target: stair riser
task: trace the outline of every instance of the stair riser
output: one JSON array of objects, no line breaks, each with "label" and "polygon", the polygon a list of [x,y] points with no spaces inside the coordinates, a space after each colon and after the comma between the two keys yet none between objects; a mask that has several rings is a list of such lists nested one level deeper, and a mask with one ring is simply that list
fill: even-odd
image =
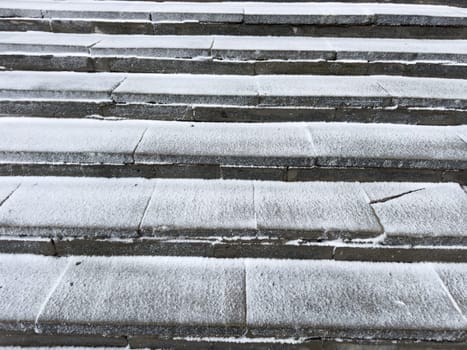
[{"label": "stair riser", "polygon": [[338,121],[432,125],[457,125],[466,123],[467,110],[459,109],[448,110],[423,108],[409,109],[401,107],[384,109],[380,108],[365,108],[339,107],[335,108],[317,107],[293,107],[289,108],[277,107],[213,106],[168,105],[133,103],[122,104],[109,102],[94,102],[65,100],[47,101],[34,100],[24,101],[0,100],[0,115],[69,118],[77,118],[95,115],[136,119],[192,121],[215,122],[271,122],[294,121]]},{"label": "stair riser", "polygon": [[195,164],[191,165],[181,164],[159,165],[113,165],[97,164],[93,165],[51,164],[0,164],[0,176],[54,176],[95,177],[132,177],[155,178],[189,178],[212,179],[242,179],[247,180],[251,179],[281,181],[394,181],[401,182],[405,181],[414,182],[456,182],[462,184],[467,184],[467,175],[465,170],[425,169],[410,168],[409,164],[405,168],[340,168],[312,167],[314,168],[274,167],[231,167],[227,166]]},{"label": "stair riser", "polygon": [[[15,334],[1,334],[0,345],[5,346],[13,346],[34,347],[38,350],[46,350],[37,347],[64,346],[114,347],[114,350],[126,350],[128,345],[133,349],[146,348],[181,350],[305,350],[380,350],[384,347],[393,350],[464,350],[466,344],[450,342],[446,343],[430,342],[413,342],[391,341],[391,342],[364,340],[360,341],[323,339],[311,340],[301,344],[293,344],[293,339],[289,339],[284,342],[271,343],[263,342],[241,343],[227,342],[213,339],[209,341],[195,340],[163,340],[150,337],[126,337],[94,336],[71,336],[27,334]],[[96,350],[105,350],[105,348],[96,348]],[[84,350],[84,348],[77,348],[77,350]],[[62,350],[75,350],[65,348]]]},{"label": "stair riser", "polygon": [[128,22],[116,20],[112,21],[86,20],[58,20],[11,18],[0,18],[0,31],[41,31],[61,33],[90,33],[123,34],[170,35],[258,35],[303,36],[355,37],[441,39],[465,39],[467,35],[467,26],[436,26],[352,25],[297,25],[275,24],[256,24],[218,23],[154,23],[147,21],[139,21]]},{"label": "stair riser", "polygon": [[65,71],[90,72],[118,72],[141,73],[171,73],[253,75],[262,74],[291,74],[295,75],[304,74],[337,75],[391,75],[421,77],[431,77],[461,79],[467,79],[467,65],[457,65],[438,63],[421,62],[404,64],[399,62],[341,62],[337,61],[317,62],[304,61],[290,62],[284,61],[280,62],[266,61],[247,62],[235,61],[203,61],[187,59],[165,59],[75,56],[66,57],[49,54],[40,55],[10,54],[0,54],[0,65],[7,70]]},{"label": "stair riser", "polygon": [[232,242],[225,240],[206,242],[209,240],[192,240],[188,242],[164,240],[151,240],[145,239],[126,242],[78,239],[72,240],[49,239],[29,240],[11,238],[1,240],[0,253],[31,254],[37,254],[49,256],[71,256],[75,255],[110,256],[196,256],[218,258],[240,258],[299,259],[330,259],[342,261],[406,262],[449,262],[458,263],[467,262],[466,248],[420,247],[380,246],[360,247],[352,244],[335,246],[331,244],[325,245],[314,244],[294,245],[289,245],[276,240],[269,241],[265,240],[253,242],[244,241]]}]

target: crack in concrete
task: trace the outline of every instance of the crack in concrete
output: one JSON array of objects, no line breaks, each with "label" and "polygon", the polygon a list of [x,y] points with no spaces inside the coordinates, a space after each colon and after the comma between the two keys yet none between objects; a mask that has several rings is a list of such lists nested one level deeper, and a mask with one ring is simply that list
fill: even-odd
[{"label": "crack in concrete", "polygon": [[386,197],[377,200],[373,200],[369,202],[371,206],[371,204],[384,203],[404,196],[409,194],[421,191],[427,189],[425,188],[421,188],[413,190],[404,192],[399,194]]}]

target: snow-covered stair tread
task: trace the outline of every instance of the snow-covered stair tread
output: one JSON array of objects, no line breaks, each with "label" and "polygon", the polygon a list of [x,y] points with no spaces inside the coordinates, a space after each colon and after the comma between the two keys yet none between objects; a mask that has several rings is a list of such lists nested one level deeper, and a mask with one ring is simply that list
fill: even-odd
[{"label": "snow-covered stair tread", "polygon": [[[371,4],[345,3],[270,3],[236,2],[186,3],[122,1],[27,1],[3,1],[0,5],[0,29],[12,31],[36,30],[60,32],[132,33],[137,34],[225,34],[230,33],[256,35],[274,34],[279,35],[336,35],[347,36],[463,38],[467,30],[466,26],[467,10],[463,8],[444,6],[375,3]],[[412,30],[403,30],[397,26],[406,26]]]},{"label": "snow-covered stair tread", "polygon": [[0,255],[0,275],[3,282],[0,291],[0,332],[5,333],[14,331],[29,335],[89,335],[126,336],[128,340],[137,342],[139,337],[166,339],[209,336],[218,337],[265,337],[281,338],[300,337],[355,338],[466,341],[466,277],[467,265],[463,264],[416,264],[248,259],[221,259],[166,257],[80,257],[56,258],[26,255]]},{"label": "snow-covered stair tread", "polygon": [[350,106],[371,108],[392,106],[419,107],[467,108],[467,80],[457,79],[423,78],[392,76],[330,76],[308,75],[297,76],[283,75],[264,75],[258,76],[187,74],[136,74],[112,73],[42,72],[15,71],[11,72],[0,72],[0,100],[24,100],[39,99],[62,100],[76,100],[89,99],[113,101],[118,103],[189,104],[218,104],[256,106],[305,106],[328,107]]},{"label": "snow-covered stair tread", "polygon": [[0,32],[0,64],[6,70],[73,71],[86,72],[101,71],[147,73],[242,74],[248,75],[265,74],[305,74],[360,75],[381,74],[449,78],[467,78],[467,40],[399,39],[290,37],[214,36],[172,35],[127,35],[75,34],[32,32]]},{"label": "snow-covered stair tread", "polygon": [[81,18],[114,19],[165,21],[185,21],[190,20],[210,22],[255,23],[319,24],[372,24],[461,25],[466,25],[467,10],[460,8],[445,6],[393,4],[323,3],[312,2],[304,4],[282,3],[284,4],[240,2],[232,3],[227,2],[193,3],[166,3],[126,1],[97,1],[93,0],[79,1],[2,1],[0,8],[0,14],[4,17],[55,18]]},{"label": "snow-covered stair tread", "polygon": [[367,174],[367,180],[412,178],[416,181],[450,181],[466,182],[465,175],[467,168],[467,129],[463,126],[431,126],[343,123],[272,123],[262,124],[240,123],[196,123],[161,121],[146,121],[36,118],[5,118],[0,118],[0,173],[4,175],[31,175],[36,173],[62,175],[73,174],[79,176],[98,171],[110,175],[125,174],[148,177],[152,174],[168,177],[186,176],[208,178],[250,177],[262,175],[262,179],[281,180],[307,180],[319,175],[351,180],[359,180],[366,169],[371,170]]},{"label": "snow-covered stair tread", "polygon": [[4,240],[11,240],[26,247],[33,240],[52,239],[54,244],[73,245],[73,239],[83,240],[91,244],[111,244],[120,239],[129,241],[147,238],[147,244],[158,244],[158,240],[198,240],[238,236],[247,239],[320,241],[338,238],[376,240],[386,244],[451,245],[466,245],[466,225],[467,195],[458,184],[314,182],[297,183],[222,180],[106,179],[102,178],[2,177],[0,183],[0,232]]},{"label": "snow-covered stair tread", "polygon": [[226,36],[204,36],[174,35],[170,36],[130,35],[77,34],[37,32],[0,32],[0,49],[3,53],[8,52],[31,53],[88,54],[98,56],[185,57],[210,56],[220,59],[288,59],[365,60],[404,60],[411,61],[418,60],[467,62],[467,40],[394,39],[368,38],[282,37]]}]

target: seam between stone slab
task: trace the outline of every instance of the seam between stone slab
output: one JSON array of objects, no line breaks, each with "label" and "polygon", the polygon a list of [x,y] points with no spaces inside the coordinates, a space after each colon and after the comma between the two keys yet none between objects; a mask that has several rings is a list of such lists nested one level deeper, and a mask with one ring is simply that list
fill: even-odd
[{"label": "seam between stone slab", "polygon": [[433,263],[430,263],[430,266],[433,271],[436,275],[436,277],[440,284],[442,289],[445,291],[453,306],[459,313],[465,322],[467,322],[467,317],[463,313],[461,309],[456,301],[450,292],[448,288],[441,278],[437,271],[436,270],[433,265]]},{"label": "seam between stone slab", "polygon": [[156,180],[155,179],[153,186],[151,195],[150,195],[145,207],[139,223],[137,228],[137,232],[138,236],[142,236],[143,234],[141,231],[141,227],[144,221],[144,219],[148,211],[148,209],[151,203],[156,191],[158,181]]},{"label": "seam between stone slab", "polygon": [[454,133],[457,138],[458,138],[465,144],[467,144],[467,141],[460,135],[456,132],[457,133]]},{"label": "seam between stone slab", "polygon": [[208,50],[209,56],[209,57],[212,61],[214,59],[213,56],[212,50],[216,40],[216,36],[213,36],[211,42],[210,46]]},{"label": "seam between stone slab", "polygon": [[132,158],[133,164],[136,164],[135,155],[136,152],[145,135],[149,128],[148,126],[147,128],[145,128],[140,137],[137,143],[132,152]]},{"label": "seam between stone slab", "polygon": [[91,50],[94,46],[98,44],[105,39],[101,39],[99,40],[98,40],[92,44],[88,46],[87,47],[88,55],[86,55],[93,59],[96,57],[92,54]]},{"label": "seam between stone slab", "polygon": [[399,194],[386,197],[385,197],[381,199],[373,200],[369,202],[370,205],[380,203],[384,203],[394,199],[400,198],[401,197],[412,193],[421,191],[427,189],[425,188],[420,188],[418,189],[412,190],[404,192]]},{"label": "seam between stone slab", "polygon": [[19,183],[4,199],[0,201],[0,207],[17,191],[21,185],[21,183]]},{"label": "seam between stone slab", "polygon": [[364,186],[361,185],[361,183],[358,183],[358,186],[361,190],[367,200],[367,202],[381,229],[381,235],[380,235],[377,237],[381,237],[383,241],[385,240],[386,236],[384,225],[382,223],[373,206],[371,203],[371,200],[368,194],[365,190]]},{"label": "seam between stone slab", "polygon": [[252,195],[253,203],[253,213],[255,224],[255,229],[257,233],[259,231],[258,224],[257,216],[256,203],[257,203],[256,196],[256,182],[252,182],[252,186],[253,196]]},{"label": "seam between stone slab", "polygon": [[59,276],[56,280],[54,284],[51,288],[40,308],[37,314],[36,318],[34,322],[34,328],[35,332],[39,334],[42,333],[42,332],[39,326],[39,319],[44,311],[50,299],[60,284],[73,261],[73,259],[69,258],[64,258],[69,260]]},{"label": "seam between stone slab", "polygon": [[118,82],[115,86],[110,89],[109,93],[109,97],[114,104],[116,104],[117,103],[114,98],[113,95],[114,91],[125,81],[126,81],[128,77],[126,73],[122,80]]},{"label": "seam between stone slab", "polygon": [[395,107],[397,106],[394,100],[394,96],[376,79],[374,79],[374,81],[378,87],[379,87],[387,94],[387,98],[389,98],[388,105],[385,105],[384,102],[384,98],[382,107]]},{"label": "seam between stone slab", "polygon": [[310,168],[316,166],[316,161],[319,153],[313,139],[313,136],[311,132],[310,127],[306,124],[302,124],[302,128],[304,128],[307,135],[307,138],[313,151],[313,155],[311,161],[310,159],[310,164],[309,166]]},{"label": "seam between stone slab", "polygon": [[243,282],[243,305],[244,317],[243,321],[244,331],[243,336],[247,336],[248,332],[248,328],[247,323],[248,325],[248,319],[247,314],[248,310],[247,295],[248,295],[247,290],[248,292],[247,285],[247,274],[248,268],[247,270],[246,261],[247,261],[244,257],[242,260],[243,271],[244,269],[242,284]]}]

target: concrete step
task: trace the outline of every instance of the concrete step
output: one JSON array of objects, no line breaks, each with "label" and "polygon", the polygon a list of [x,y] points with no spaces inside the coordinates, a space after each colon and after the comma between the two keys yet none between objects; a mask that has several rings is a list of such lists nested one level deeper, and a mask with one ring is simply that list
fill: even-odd
[{"label": "concrete step", "polygon": [[0,32],[0,65],[9,70],[46,70],[136,72],[235,74],[255,75],[260,74],[328,74],[347,75],[384,74],[452,78],[467,78],[467,40],[392,39],[301,37],[187,36],[119,35],[87,34],[72,34],[37,32]]},{"label": "concrete step", "polygon": [[[393,4],[408,4],[439,5],[461,7],[467,7],[467,4],[462,0],[341,0],[337,2],[344,3],[352,3],[356,4],[361,3],[370,3]],[[308,3],[326,3],[331,2],[328,0],[271,0],[267,2],[290,3],[299,3],[303,2]],[[198,3],[209,2],[220,2],[217,0],[187,0],[184,2],[194,2]],[[162,2],[157,0],[125,0],[128,1],[143,1]],[[259,0],[252,0],[248,2],[259,2],[261,5],[264,1]],[[179,2],[179,0],[164,0],[163,2]],[[244,2],[244,0],[231,0],[228,2],[240,2]],[[120,0],[101,0],[104,1],[122,1]]]},{"label": "concrete step", "polygon": [[466,269],[466,264],[421,264],[280,260],[248,259],[220,259],[169,257],[77,257],[56,258],[28,255],[0,255],[0,274],[4,277],[0,291],[0,340],[14,344],[16,336],[29,345],[59,343],[61,338],[78,345],[128,345],[132,347],[154,347],[164,341],[232,343],[291,343],[306,349],[321,349],[322,341],[340,338],[354,340],[365,339],[370,342],[398,340],[414,343],[418,341],[435,342],[444,341],[455,349],[466,340]]},{"label": "concrete step", "polygon": [[239,180],[125,179],[54,177],[0,177],[0,219],[1,251],[9,253],[28,253],[54,255],[193,255],[221,257],[285,257],[346,260],[407,261],[466,261],[466,225],[467,195],[459,184],[378,182],[372,183],[342,182],[309,182],[295,183]]},{"label": "concrete step", "polygon": [[467,183],[467,128],[463,126],[419,126],[384,124],[312,123],[203,123],[148,121],[30,118],[6,118],[0,118],[0,175],[32,175],[128,177],[140,177],[254,179],[300,181],[318,180],[335,181],[422,181]]},{"label": "concrete step", "polygon": [[3,1],[0,5],[0,29],[11,31],[33,30],[59,32],[130,34],[185,34],[286,35],[387,37],[452,38],[465,39],[467,31],[467,9],[459,7],[384,3],[287,3],[223,2],[187,3],[83,0],[79,1],[44,1],[18,0],[16,1]]},{"label": "concrete step", "polygon": [[81,117],[94,114],[105,116],[158,119],[210,121],[285,121],[289,120],[328,121],[367,121],[430,124],[464,124],[467,106],[467,80],[459,79],[421,78],[393,76],[369,76],[270,75],[252,76],[230,75],[106,73],[48,72],[13,71],[0,73],[0,106],[3,114],[20,115]]}]

